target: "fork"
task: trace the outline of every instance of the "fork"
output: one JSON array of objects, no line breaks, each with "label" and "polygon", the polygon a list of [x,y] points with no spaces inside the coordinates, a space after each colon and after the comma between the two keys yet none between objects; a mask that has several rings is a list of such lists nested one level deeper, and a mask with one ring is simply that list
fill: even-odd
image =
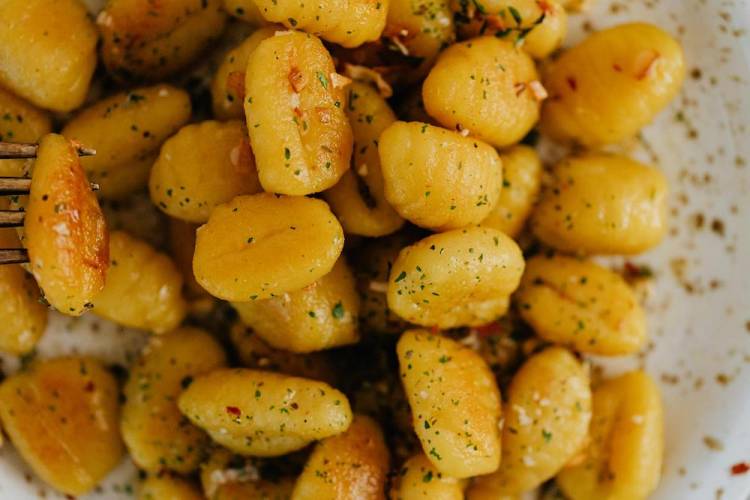
[{"label": "fork", "polygon": [[[38,144],[32,143],[18,143],[0,142],[0,160],[7,159],[28,159],[37,157]],[[23,195],[29,195],[32,179],[24,177],[0,177],[0,196]],[[23,226],[25,214],[23,210],[0,210],[0,228],[10,228]],[[14,249],[0,249],[0,265],[7,264],[16,264],[28,262],[28,254],[26,249],[22,248]],[[76,149],[79,156],[94,156],[97,151],[77,145]],[[96,191],[100,188],[97,184],[92,183],[91,188]]]}]

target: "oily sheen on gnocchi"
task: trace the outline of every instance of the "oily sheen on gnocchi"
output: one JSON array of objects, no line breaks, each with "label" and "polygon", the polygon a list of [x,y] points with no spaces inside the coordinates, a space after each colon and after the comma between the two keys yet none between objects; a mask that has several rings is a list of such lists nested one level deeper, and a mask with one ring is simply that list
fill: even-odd
[{"label": "oily sheen on gnocchi", "polygon": [[[642,355],[654,339],[642,300],[651,271],[639,263],[613,264],[599,256],[637,256],[656,247],[670,231],[666,157],[645,164],[632,147],[636,136],[678,95],[687,65],[679,41],[660,27],[636,22],[592,32],[574,46],[566,41],[568,24],[588,2],[567,0],[108,0],[88,14],[82,0],[0,0],[0,142],[39,143],[35,158],[0,159],[0,177],[24,177],[30,186],[0,198],[0,217],[22,209],[23,226],[0,228],[0,249],[17,249],[22,261],[0,267],[0,353],[4,354],[0,384],[0,432],[39,478],[57,492],[71,496],[107,491],[108,474],[126,454],[139,473],[122,490],[143,500],[517,500],[538,490],[570,500],[646,500],[658,485],[665,460],[663,404],[657,382],[642,370],[602,377],[600,358]],[[60,316],[81,316],[95,341],[58,354]],[[109,340],[111,334],[128,339],[126,349]]]}]

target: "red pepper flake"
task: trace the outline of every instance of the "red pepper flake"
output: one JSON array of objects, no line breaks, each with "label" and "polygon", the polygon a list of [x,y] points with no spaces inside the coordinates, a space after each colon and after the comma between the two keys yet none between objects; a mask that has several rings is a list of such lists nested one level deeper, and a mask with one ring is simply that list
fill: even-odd
[{"label": "red pepper flake", "polygon": [[95,383],[94,385],[93,381],[89,381],[84,387],[84,390],[87,392],[93,392],[95,388]]},{"label": "red pepper flake", "polygon": [[232,406],[227,406],[226,408],[226,412],[231,415],[235,417],[237,417],[241,416],[241,411],[238,407]]},{"label": "red pepper flake", "polygon": [[234,92],[237,96],[240,101],[244,100],[245,94],[245,72],[233,71],[228,74],[226,84],[226,88]]},{"label": "red pepper flake", "polygon": [[622,72],[623,70],[623,69],[619,64],[615,63],[614,63],[612,67],[617,72]]},{"label": "red pepper flake", "polygon": [[649,266],[643,265],[639,265],[629,261],[624,262],[624,274],[626,279],[631,280],[643,278],[649,278],[653,277],[653,272]]},{"label": "red pepper flake", "polygon": [[577,89],[577,82],[575,78],[573,77],[567,77],[567,82],[572,91],[576,91]]},{"label": "red pepper flake", "polygon": [[540,9],[546,14],[550,14],[554,12],[554,10],[551,4],[544,0],[537,0],[537,4]]},{"label": "red pepper flake", "polygon": [[431,332],[431,333],[436,335],[440,333],[440,329],[439,327],[435,325],[436,326],[432,326],[430,330]]},{"label": "red pepper flake", "polygon": [[746,462],[739,462],[731,466],[731,474],[734,475],[740,475],[744,474],[750,470],[750,465]]},{"label": "red pepper flake", "polygon": [[479,336],[483,337],[487,337],[499,334],[503,331],[499,323],[494,322],[488,324],[477,327],[475,327],[475,330]]}]

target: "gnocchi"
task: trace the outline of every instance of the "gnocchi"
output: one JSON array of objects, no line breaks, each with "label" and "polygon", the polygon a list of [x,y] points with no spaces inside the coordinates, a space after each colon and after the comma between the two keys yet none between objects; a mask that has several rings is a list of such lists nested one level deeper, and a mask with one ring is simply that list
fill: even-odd
[{"label": "gnocchi", "polygon": [[207,461],[201,465],[200,476],[204,495],[207,500],[235,500],[248,499],[271,500],[290,500],[295,480],[286,476],[267,478],[260,478],[256,466],[247,459],[240,459],[224,448],[217,447],[211,453]]},{"label": "gnocchi", "polygon": [[261,26],[267,23],[261,13],[259,8],[256,4],[254,0],[224,0],[224,9],[231,15],[253,26]]},{"label": "gnocchi", "polygon": [[553,168],[551,184],[543,190],[541,198],[532,215],[531,227],[535,235],[543,242],[556,249],[567,252],[585,254],[635,254],[648,250],[660,242],[667,230],[667,182],[663,174],[655,168],[644,165],[624,157],[599,154],[590,154],[585,156],[568,158]]},{"label": "gnocchi", "polygon": [[24,243],[28,251],[30,269],[49,304],[65,315],[79,316],[92,307],[93,300],[104,288],[105,278],[109,264],[109,243],[105,220],[96,198],[92,192],[73,145],[61,135],[49,134],[41,139],[33,171],[31,188],[24,221]]},{"label": "gnocchi", "polygon": [[204,498],[195,484],[191,481],[172,475],[161,473],[157,475],[150,475],[139,484],[137,500],[201,500]]},{"label": "gnocchi", "polygon": [[390,498],[394,500],[463,500],[465,495],[463,491],[466,481],[447,476],[436,469],[423,453],[419,453],[406,461],[401,468],[392,488]]},{"label": "gnocchi", "polygon": [[344,394],[322,382],[257,370],[245,369],[224,369],[197,377],[178,399],[179,408],[194,424],[203,429],[218,443],[239,454],[254,456],[278,456],[303,448],[313,441],[342,433],[350,426],[352,415],[348,400]]},{"label": "gnocchi", "polygon": [[496,319],[507,311],[510,295],[518,286],[524,267],[522,254],[515,242],[501,232],[492,229],[474,227],[466,229],[459,229],[427,237],[414,244],[403,249],[392,266],[387,287],[387,304],[394,312],[409,322],[424,326],[436,326],[440,328],[483,325]]},{"label": "gnocchi", "polygon": [[249,58],[245,83],[245,111],[250,139],[255,157],[261,184],[266,191],[291,195],[304,195],[322,191],[333,186],[348,169],[352,151],[352,130],[343,108],[346,104],[345,79],[337,74],[330,55],[317,37],[290,30],[261,41]]},{"label": "gnocchi", "polygon": [[493,374],[480,356],[472,350],[448,338],[421,330],[408,330],[399,339],[397,349],[401,378],[412,412],[414,430],[418,436],[425,454],[434,467],[443,474],[458,478],[465,478],[495,471],[500,464],[501,443],[500,439],[501,407],[500,393]]},{"label": "gnocchi", "polygon": [[[249,301],[267,299],[304,288],[330,272],[343,249],[343,230],[324,201],[300,197],[281,197],[265,193],[251,196],[239,196],[228,203],[215,208],[206,224],[198,229],[193,267],[197,282],[215,297],[232,301]],[[242,223],[242,230],[238,231],[238,223]]]},{"label": "gnocchi", "polygon": [[[17,142],[36,142],[43,136],[51,132],[52,126],[50,116],[46,113],[8,91],[0,88],[0,141]],[[22,177],[27,175],[30,169],[31,161],[21,160],[2,160],[0,164],[0,177]]]}]

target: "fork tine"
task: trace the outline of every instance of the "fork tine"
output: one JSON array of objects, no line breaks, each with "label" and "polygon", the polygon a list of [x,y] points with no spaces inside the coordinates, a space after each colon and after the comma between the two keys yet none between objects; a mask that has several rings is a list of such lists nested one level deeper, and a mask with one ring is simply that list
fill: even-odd
[{"label": "fork tine", "polygon": [[5,210],[0,210],[0,228],[5,228],[22,226],[24,220],[25,212],[21,211]]},{"label": "fork tine", "polygon": [[[15,195],[22,195],[29,194],[31,186],[31,178],[0,177],[0,196]],[[98,191],[100,188],[99,184],[95,183],[89,183],[92,191]]]},{"label": "fork tine", "polygon": [[[0,159],[18,159],[35,158],[37,154],[38,144],[34,143],[20,143],[0,142]],[[97,153],[94,149],[88,148],[77,144],[76,149],[79,156],[93,156]]]},{"label": "fork tine", "polygon": [[0,265],[7,264],[17,264],[29,262],[27,250],[25,249],[0,249]]}]

